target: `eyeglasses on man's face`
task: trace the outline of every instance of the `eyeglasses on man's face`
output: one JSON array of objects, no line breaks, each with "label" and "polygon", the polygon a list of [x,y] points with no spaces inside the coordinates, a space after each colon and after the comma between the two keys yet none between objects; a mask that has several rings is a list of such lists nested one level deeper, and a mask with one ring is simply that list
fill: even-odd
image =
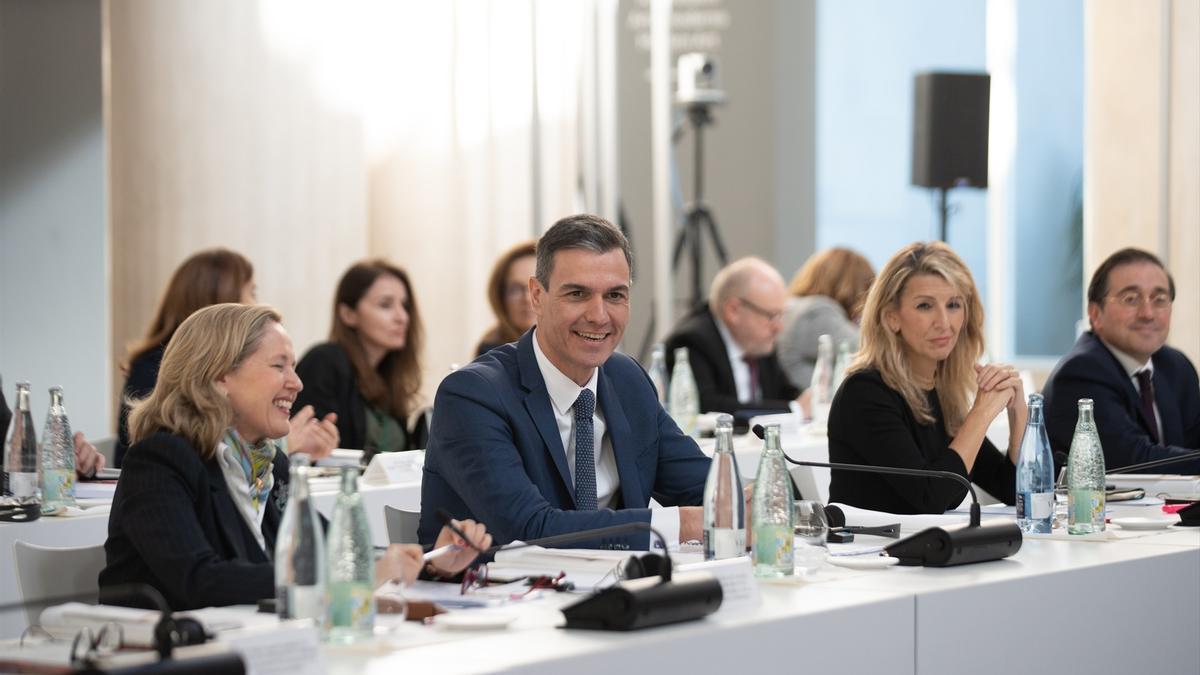
[{"label": "eyeglasses on man's face", "polygon": [[1148,304],[1154,311],[1164,311],[1172,306],[1173,301],[1168,292],[1164,291],[1157,291],[1147,295],[1135,290],[1129,290],[1109,297],[1112,303],[1122,308],[1133,311],[1140,309],[1143,305]]},{"label": "eyeglasses on man's face", "polygon": [[738,299],[741,304],[756,314],[764,318],[769,322],[773,322],[781,320],[783,311],[771,311],[760,306],[745,298],[739,297]]}]

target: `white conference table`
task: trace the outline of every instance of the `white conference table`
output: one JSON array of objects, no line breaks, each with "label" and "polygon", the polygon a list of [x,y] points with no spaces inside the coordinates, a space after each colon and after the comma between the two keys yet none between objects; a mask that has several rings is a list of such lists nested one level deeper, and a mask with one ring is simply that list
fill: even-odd
[{"label": "white conference table", "polygon": [[1099,672],[1200,673],[1200,530],[1178,530],[1143,538],[1106,542],[1030,540],[1010,559],[953,568],[892,568],[871,571],[823,570],[810,581],[787,585],[762,584],[763,604],[757,610],[631,633],[568,631],[542,624],[487,631],[384,653],[324,648],[325,667],[332,673],[390,674],[394,672],[481,673],[507,672],[611,675],[615,672],[685,671],[691,673],[726,673],[771,667],[787,672],[854,673],[875,672],[924,674],[1042,672]]}]

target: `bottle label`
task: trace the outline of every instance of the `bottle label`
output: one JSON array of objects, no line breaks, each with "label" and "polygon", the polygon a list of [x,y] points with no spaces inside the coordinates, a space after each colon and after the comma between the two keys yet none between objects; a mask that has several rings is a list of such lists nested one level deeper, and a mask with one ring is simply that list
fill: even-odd
[{"label": "bottle label", "polygon": [[1093,528],[1098,531],[1104,530],[1105,506],[1104,492],[1099,490],[1071,490],[1068,494],[1068,527],[1081,526]]},{"label": "bottle label", "polygon": [[1018,519],[1027,519],[1038,520],[1053,517],[1054,493],[1016,493],[1016,513]]},{"label": "bottle label", "polygon": [[281,618],[290,619],[310,618],[317,622],[319,628],[323,619],[324,594],[323,589],[318,586],[285,586],[279,588],[277,595],[277,613]]},{"label": "bottle label", "polygon": [[705,560],[719,560],[741,556],[745,554],[744,529],[718,528],[709,528],[704,531],[704,542]]},{"label": "bottle label", "polygon": [[36,472],[7,472],[7,486],[8,494],[21,498],[28,498],[37,496],[38,490],[38,478]]},{"label": "bottle label", "polygon": [[43,492],[43,503],[48,506],[53,506],[61,504],[75,505],[75,470],[59,469],[44,469],[43,474],[42,488]]},{"label": "bottle label", "polygon": [[794,558],[794,535],[791,528],[785,525],[775,525],[767,524],[754,527],[753,557],[756,567],[768,567],[788,575],[793,574]]},{"label": "bottle label", "polygon": [[374,609],[373,590],[369,584],[350,581],[351,582],[331,582],[329,586],[329,599],[328,620],[330,627],[344,627],[370,631],[374,624]]}]

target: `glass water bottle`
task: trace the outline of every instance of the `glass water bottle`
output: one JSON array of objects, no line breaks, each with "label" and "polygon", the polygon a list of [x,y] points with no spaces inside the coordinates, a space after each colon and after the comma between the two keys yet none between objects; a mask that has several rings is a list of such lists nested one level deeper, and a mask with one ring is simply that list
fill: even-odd
[{"label": "glass water bottle", "polygon": [[341,486],[328,531],[328,588],[327,623],[329,641],[340,643],[349,643],[372,638],[375,617],[374,586],[374,553],[369,523],[357,485],[359,471],[354,467],[343,467],[340,474]]},{"label": "glass water bottle", "polygon": [[1068,532],[1073,535],[1105,531],[1105,465],[1102,447],[1093,417],[1093,401],[1087,398],[1078,400],[1078,417],[1069,452],[1067,473],[1068,495]]},{"label": "glass water bottle", "polygon": [[275,550],[275,573],[277,612],[281,619],[310,618],[320,627],[324,618],[325,545],[321,526],[309,491],[307,467],[295,462],[290,468],[289,497],[278,532]]},{"label": "glass water bottle", "polygon": [[742,491],[740,474],[733,447],[733,417],[727,414],[718,416],[716,424],[716,447],[704,490],[703,505],[704,530],[703,537],[705,560],[725,559],[745,555],[745,506]]},{"label": "glass water bottle", "polygon": [[75,484],[76,469],[73,437],[67,414],[63,402],[63,391],[61,387],[56,386],[49,389],[50,403],[45,422],[42,438],[41,465],[41,484],[43,500],[43,509],[48,511],[76,505]]},{"label": "glass water bottle", "polygon": [[778,425],[766,426],[764,438],[764,449],[760,458],[752,500],[753,558],[756,575],[762,577],[789,576],[794,574],[794,521],[791,483],[780,444],[780,429]]}]

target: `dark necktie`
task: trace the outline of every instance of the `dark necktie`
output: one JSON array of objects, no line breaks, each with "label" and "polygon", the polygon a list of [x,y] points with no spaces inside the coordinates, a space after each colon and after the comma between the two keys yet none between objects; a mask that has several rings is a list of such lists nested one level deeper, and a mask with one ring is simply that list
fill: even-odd
[{"label": "dark necktie", "polygon": [[756,401],[762,398],[759,389],[758,358],[748,355],[743,355],[742,359],[746,364],[749,370],[749,401]]},{"label": "dark necktie", "polygon": [[597,510],[597,503],[594,445],[593,413],[595,405],[594,395],[589,389],[584,389],[580,393],[573,407],[575,424],[575,498],[577,510]]},{"label": "dark necktie", "polygon": [[1154,393],[1150,371],[1144,369],[1137,372],[1135,375],[1137,379],[1140,392],[1140,406],[1142,414],[1149,425],[1151,438],[1155,444],[1159,443],[1158,427],[1154,409]]}]

